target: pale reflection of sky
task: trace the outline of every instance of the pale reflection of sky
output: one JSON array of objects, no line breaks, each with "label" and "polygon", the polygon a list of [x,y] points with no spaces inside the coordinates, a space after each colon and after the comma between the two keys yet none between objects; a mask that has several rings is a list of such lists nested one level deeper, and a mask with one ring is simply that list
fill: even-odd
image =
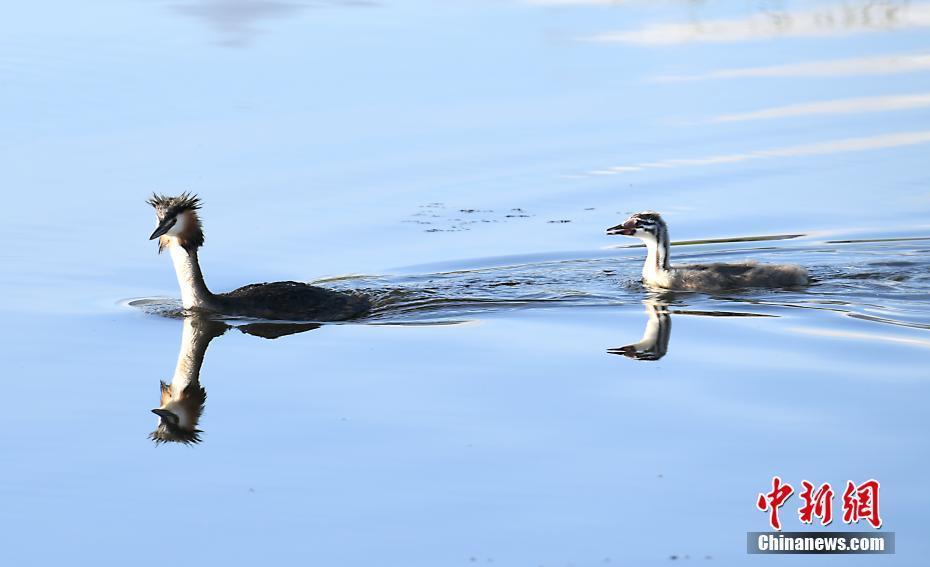
[{"label": "pale reflection of sky", "polygon": [[905,110],[930,106],[930,92],[921,94],[890,96],[868,97],[823,101],[774,107],[746,113],[718,115],[708,122],[734,122],[795,117],[801,116],[831,114],[853,114],[899,110]]},{"label": "pale reflection of sky", "polygon": [[589,5],[608,6],[626,4],[631,3],[631,0],[525,0],[526,4],[542,6],[578,6]]},{"label": "pale reflection of sky", "polygon": [[293,17],[306,8],[319,7],[330,5],[357,6],[373,5],[375,1],[357,0],[304,0],[290,1],[268,0],[200,0],[191,2],[172,4],[171,8],[178,13],[201,20],[217,31],[221,38],[216,42],[223,46],[239,47],[248,45],[260,31],[257,25],[260,21]]},{"label": "pale reflection of sky", "polygon": [[651,80],[657,82],[680,82],[719,79],[799,77],[851,76],[895,74],[930,70],[930,54],[925,53],[880,56],[804,62],[755,67],[723,69],[700,74],[656,76]]},{"label": "pale reflection of sky", "polygon": [[880,149],[928,143],[930,139],[930,131],[906,132],[868,137],[852,138],[809,144],[740,153],[728,154],[697,158],[675,159],[665,159],[649,162],[617,166],[588,171],[587,175],[607,175],[658,168],[692,167],[741,162],[754,159],[800,157]]},{"label": "pale reflection of sky", "polygon": [[737,19],[710,19],[684,23],[667,23],[647,25],[638,29],[595,34],[587,37],[587,41],[613,43],[626,43],[650,46],[668,45],[691,42],[738,42],[779,37],[814,37],[930,26],[930,3],[903,5],[868,2],[821,7],[802,11],[775,11],[760,13]]},{"label": "pale reflection of sky", "polygon": [[930,341],[917,338],[896,336],[887,334],[868,332],[858,332],[829,329],[820,329],[801,327],[793,327],[788,330],[794,332],[814,336],[837,338],[857,340],[872,342],[878,341],[905,344],[911,346],[926,348],[930,348]]}]

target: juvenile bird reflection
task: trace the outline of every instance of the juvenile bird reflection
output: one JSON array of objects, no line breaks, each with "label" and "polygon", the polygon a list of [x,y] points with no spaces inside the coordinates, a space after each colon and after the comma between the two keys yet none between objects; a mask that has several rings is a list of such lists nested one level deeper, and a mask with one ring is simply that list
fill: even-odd
[{"label": "juvenile bird reflection", "polygon": [[671,330],[671,318],[668,308],[668,303],[660,299],[651,298],[643,301],[648,317],[647,323],[642,338],[638,342],[620,347],[607,349],[607,353],[621,355],[638,360],[644,360],[655,361],[660,359],[667,353]]},{"label": "juvenile bird reflection", "polygon": [[[706,317],[778,317],[774,314],[733,311],[728,311],[713,309],[682,309],[686,305],[688,295],[674,292],[661,292],[653,295],[643,301],[648,318],[642,338],[638,342],[623,346],[607,349],[607,353],[621,355],[635,360],[655,361],[659,360],[667,354],[671,332],[671,305],[676,305],[675,315]],[[742,299],[735,297],[730,297],[730,301],[744,301],[750,304],[755,300],[749,298]]]},{"label": "juvenile bird reflection", "polygon": [[[200,443],[202,430],[197,428],[205,406],[207,393],[200,383],[200,374],[207,348],[213,339],[224,334],[231,326],[223,322],[210,319],[200,315],[184,317],[180,351],[171,383],[160,382],[160,407],[150,410],[159,417],[157,428],[148,436],[158,445],[169,442],[190,445]],[[280,323],[253,323],[234,327],[244,333],[268,339],[273,339],[318,328],[320,324],[304,323],[300,324]]]}]

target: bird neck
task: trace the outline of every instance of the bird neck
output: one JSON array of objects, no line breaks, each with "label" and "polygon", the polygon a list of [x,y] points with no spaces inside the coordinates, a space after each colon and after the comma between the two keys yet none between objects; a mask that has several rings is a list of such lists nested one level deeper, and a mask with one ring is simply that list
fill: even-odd
[{"label": "bird neck", "polygon": [[196,320],[192,317],[185,317],[184,322],[180,349],[174,374],[171,383],[173,397],[180,397],[180,393],[184,391],[191,382],[198,382],[201,369],[206,351],[210,341],[213,337],[205,332],[200,326],[195,324]]},{"label": "bird neck", "polygon": [[161,383],[162,394],[160,408],[169,410],[178,417],[178,426],[183,430],[196,432],[196,427],[203,410],[206,397],[206,392],[199,383],[200,372],[203,364],[205,353],[212,339],[225,331],[225,325],[195,316],[185,317],[179,354],[174,374],[170,384]]},{"label": "bird neck", "polygon": [[206,286],[197,256],[197,248],[193,247],[189,249],[174,241],[169,249],[181,292],[183,309],[207,308],[214,297]]},{"label": "bird neck", "polygon": [[643,239],[647,248],[647,257],[643,267],[643,278],[648,281],[653,280],[660,274],[670,269],[669,256],[669,243],[667,229],[661,228],[655,237]]},{"label": "bird neck", "polygon": [[667,304],[659,304],[655,302],[648,301],[645,302],[647,314],[649,318],[642,338],[636,346],[638,350],[651,352],[659,358],[663,357],[667,352],[671,329],[671,321]]}]

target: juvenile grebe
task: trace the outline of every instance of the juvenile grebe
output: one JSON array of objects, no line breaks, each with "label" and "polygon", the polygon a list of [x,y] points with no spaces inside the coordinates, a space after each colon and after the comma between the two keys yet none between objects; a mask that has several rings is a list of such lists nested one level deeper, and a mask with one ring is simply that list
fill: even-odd
[{"label": "juvenile grebe", "polygon": [[357,295],[338,292],[294,281],[253,284],[242,287],[228,293],[214,294],[207,289],[198,261],[198,249],[204,244],[204,236],[197,212],[202,203],[196,195],[185,194],[175,197],[154,194],[147,202],[155,208],[158,224],[149,240],[159,238],[159,253],[167,248],[171,256],[181,291],[184,310],[216,312],[222,314],[273,319],[313,321],[332,321],[350,319],[364,314],[371,308],[368,299]]},{"label": "juvenile grebe", "polygon": [[751,262],[732,264],[719,263],[671,266],[669,262],[669,238],[667,225],[658,212],[646,211],[633,215],[622,224],[607,229],[607,234],[637,237],[645,243],[647,250],[647,257],[642,270],[643,282],[648,285],[673,290],[708,291],[729,290],[750,287],[788,287],[804,285],[809,282],[807,271],[798,265],[776,265]]}]

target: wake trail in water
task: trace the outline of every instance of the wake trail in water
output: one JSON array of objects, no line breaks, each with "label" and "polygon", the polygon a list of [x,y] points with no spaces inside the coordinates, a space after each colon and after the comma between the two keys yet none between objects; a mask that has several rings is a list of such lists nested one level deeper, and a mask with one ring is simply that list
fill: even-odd
[{"label": "wake trail in water", "polygon": [[[689,242],[674,247],[674,258],[683,263],[715,261],[738,262],[750,259],[765,263],[795,263],[808,267],[813,283],[801,289],[756,289],[710,294],[695,292],[657,293],[674,305],[702,312],[776,314],[783,309],[806,309],[832,313],[874,323],[930,330],[930,269],[925,238],[908,238],[811,242],[798,242],[788,245],[758,242],[763,236],[739,239]],[[640,246],[591,253],[589,258],[542,259],[533,256],[505,258],[475,261],[479,267],[449,265],[440,272],[407,268],[399,275],[335,278],[314,283],[339,290],[365,294],[372,299],[372,313],[356,322],[379,324],[441,324],[477,318],[494,313],[516,312],[527,309],[584,308],[616,309],[636,304],[658,292],[645,288],[639,281],[644,251]],[[176,300],[150,299],[131,302],[149,313],[172,317],[185,315]]]}]

